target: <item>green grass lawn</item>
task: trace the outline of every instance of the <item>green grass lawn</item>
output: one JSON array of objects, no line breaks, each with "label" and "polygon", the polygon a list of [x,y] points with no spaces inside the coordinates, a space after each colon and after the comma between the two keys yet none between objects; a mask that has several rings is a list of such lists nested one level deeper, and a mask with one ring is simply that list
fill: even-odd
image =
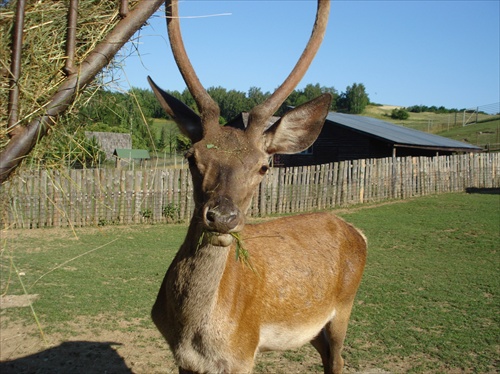
[{"label": "green grass lawn", "polygon": [[[433,196],[373,206],[364,206],[338,211],[339,215],[363,230],[369,240],[369,256],[362,284],[357,297],[346,341],[345,358],[351,370],[375,368],[399,372],[439,373],[446,372],[496,372],[498,361],[500,326],[499,284],[500,244],[500,194],[466,194]],[[164,273],[185,235],[186,225],[144,225],[77,229],[14,230],[3,233],[1,260],[1,294],[23,295],[21,280],[27,293],[41,296],[33,305],[41,326],[46,334],[58,333],[71,335],[71,321],[100,316],[101,324],[92,328],[119,328],[119,321],[137,321],[141,327],[153,329],[148,314]],[[1,310],[1,316],[14,320],[33,321],[29,307]],[[287,353],[283,357],[290,362],[304,359],[310,350]],[[256,372],[262,372],[268,365],[258,364]],[[307,370],[321,370],[317,365]]]},{"label": "green grass lawn", "polygon": [[493,372],[498,361],[499,337],[499,303],[498,299],[500,254],[500,195],[474,195],[450,194],[425,198],[342,214],[346,219],[363,229],[369,241],[369,258],[362,286],[359,292],[348,338],[350,361],[352,365],[361,364],[365,359],[373,360],[378,356],[379,362],[401,361],[405,356],[412,362],[410,371],[423,372],[451,369],[458,371]]}]

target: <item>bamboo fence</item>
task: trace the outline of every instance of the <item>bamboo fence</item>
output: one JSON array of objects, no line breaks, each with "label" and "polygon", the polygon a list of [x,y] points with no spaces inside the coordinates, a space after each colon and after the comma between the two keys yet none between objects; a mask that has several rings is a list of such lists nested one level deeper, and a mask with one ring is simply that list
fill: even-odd
[{"label": "bamboo fence", "polygon": [[[85,169],[81,170],[40,170],[19,173],[3,186],[0,195],[2,209],[1,222],[3,228],[78,227],[94,225],[176,222],[189,220],[193,209],[192,184],[189,169],[122,170],[114,169]],[[450,192],[460,192],[470,188],[500,188],[500,152],[449,156],[389,158],[346,161],[322,165],[287,168],[273,168],[256,190],[248,214],[252,217],[304,212],[352,205]]]}]

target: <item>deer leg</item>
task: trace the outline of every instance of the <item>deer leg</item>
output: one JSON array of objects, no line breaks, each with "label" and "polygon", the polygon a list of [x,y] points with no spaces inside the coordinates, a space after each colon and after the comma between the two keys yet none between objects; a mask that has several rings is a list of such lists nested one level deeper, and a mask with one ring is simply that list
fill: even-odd
[{"label": "deer leg", "polygon": [[338,374],[342,373],[344,362],[341,354],[342,352],[353,302],[352,301],[346,305],[337,308],[337,312],[332,320],[327,323],[325,330],[330,342],[330,356],[331,374]]},{"label": "deer leg", "polygon": [[324,370],[325,374],[331,374],[331,361],[330,344],[326,335],[325,327],[320,332],[311,342],[314,348],[317,350],[321,357]]}]

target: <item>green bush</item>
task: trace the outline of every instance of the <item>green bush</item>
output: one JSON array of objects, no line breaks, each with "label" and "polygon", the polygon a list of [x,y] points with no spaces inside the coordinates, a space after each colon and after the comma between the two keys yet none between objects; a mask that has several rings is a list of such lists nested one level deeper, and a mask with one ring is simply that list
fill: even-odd
[{"label": "green bush", "polygon": [[180,211],[180,207],[173,205],[175,204],[170,203],[163,207],[162,212],[162,216],[166,217],[167,221],[174,222],[178,222],[179,220]]},{"label": "green bush", "polygon": [[392,110],[391,114],[391,118],[394,119],[401,120],[405,120],[409,118],[409,113],[403,108],[396,108]]}]

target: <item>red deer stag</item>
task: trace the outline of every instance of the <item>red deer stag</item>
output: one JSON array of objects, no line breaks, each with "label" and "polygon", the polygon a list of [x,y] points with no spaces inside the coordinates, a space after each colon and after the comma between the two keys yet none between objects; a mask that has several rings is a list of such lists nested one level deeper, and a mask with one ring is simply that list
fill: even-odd
[{"label": "red deer stag", "polygon": [[[269,128],[268,121],[302,78],[320,45],[325,31],[330,7],[329,1],[319,0],[316,20],[310,40],[291,74],[270,98],[250,111],[247,124],[234,123],[221,127],[219,123],[219,108],[200,83],[187,56],[180,33],[177,1],[166,1],[168,35],[175,60],[200,112],[199,116],[178,100],[164,92],[148,77],[152,88],[163,107],[194,144],[186,155],[192,173],[195,207],[186,238],[167,271],[152,310],[152,318],[173,352],[180,373],[247,373],[252,371],[256,354],[260,351],[292,349],[311,342],[321,355],[325,373],[341,373],[343,366],[341,353],[352,306],[363,272],[366,256],[366,239],[357,229],[329,213],[304,214],[254,225],[245,225],[245,215],[255,190],[269,168],[268,158],[275,153],[296,153],[308,148],[318,136],[330,107],[331,95],[325,94],[288,112]],[[236,246],[242,244],[249,254],[249,265],[235,259]]]}]

